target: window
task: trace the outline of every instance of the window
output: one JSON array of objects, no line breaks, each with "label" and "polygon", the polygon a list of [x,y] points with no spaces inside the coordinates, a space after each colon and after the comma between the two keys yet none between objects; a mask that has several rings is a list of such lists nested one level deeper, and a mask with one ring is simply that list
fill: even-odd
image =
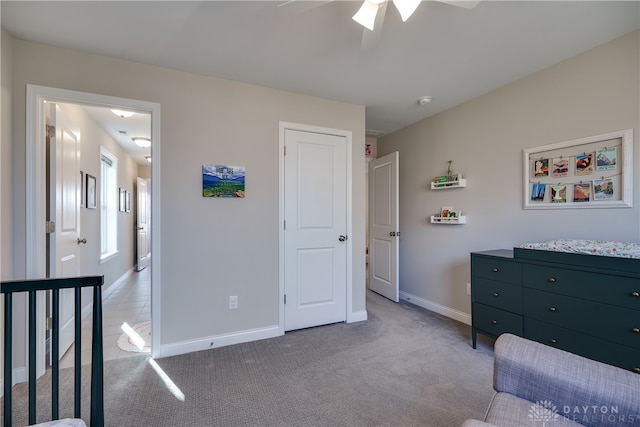
[{"label": "window", "polygon": [[100,158],[101,170],[100,217],[101,233],[101,261],[105,261],[115,255],[118,251],[117,245],[118,237],[117,214],[118,210],[117,166],[117,158],[105,150],[101,148]]}]

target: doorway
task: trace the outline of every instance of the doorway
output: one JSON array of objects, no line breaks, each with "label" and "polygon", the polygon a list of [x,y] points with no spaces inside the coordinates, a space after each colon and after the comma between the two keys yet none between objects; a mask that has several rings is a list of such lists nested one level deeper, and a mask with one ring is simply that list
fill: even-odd
[{"label": "doorway", "polygon": [[400,236],[399,225],[399,152],[394,152],[385,156],[372,160],[369,165],[369,286],[371,290],[395,302],[399,302],[399,244],[398,240]]},{"label": "doorway", "polygon": [[[46,165],[45,110],[47,102],[55,102],[112,108],[120,107],[129,110],[147,113],[151,115],[152,164],[151,173],[152,180],[159,184],[160,165],[160,104],[149,102],[32,85],[27,85],[26,168],[26,198],[27,202],[26,231],[26,260],[27,278],[45,277],[47,256],[46,245],[46,235],[42,231],[42,225],[46,220],[47,209],[46,202]],[[158,356],[160,349],[160,273],[159,268],[161,256],[160,245],[159,185],[153,185],[151,193],[151,210],[154,214],[153,232],[155,236],[150,248],[156,262],[152,263],[150,284],[151,294],[151,318],[154,325],[152,339],[152,356]],[[45,330],[38,330],[37,343],[37,376],[43,375],[45,368]],[[38,324],[45,325],[45,313],[42,309],[38,314]],[[45,297],[38,295],[38,307],[45,307]]]}]

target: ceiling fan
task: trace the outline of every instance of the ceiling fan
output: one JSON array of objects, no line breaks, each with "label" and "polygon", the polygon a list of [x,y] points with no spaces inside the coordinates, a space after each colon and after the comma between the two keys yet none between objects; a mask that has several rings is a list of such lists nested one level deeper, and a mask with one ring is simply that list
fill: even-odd
[{"label": "ceiling fan", "polygon": [[[377,43],[382,31],[382,25],[389,0],[364,0],[361,6],[352,19],[364,27],[361,48],[365,50],[370,48]],[[403,23],[410,17],[420,4],[422,0],[392,0],[394,5],[400,14]],[[474,8],[481,0],[434,0],[468,9]]]},{"label": "ceiling fan", "polygon": [[[364,27],[361,45],[361,50],[366,50],[371,48],[377,44],[382,32],[382,26],[386,12],[387,6],[390,0],[363,0],[363,3],[352,19]],[[410,17],[423,0],[391,0],[400,14],[403,23]],[[481,0],[433,0],[439,2],[453,5],[468,9],[476,7]],[[277,5],[278,8],[292,4],[301,2],[303,0],[287,0]],[[327,0],[328,3],[334,0]],[[317,8],[317,5],[312,6]]]}]

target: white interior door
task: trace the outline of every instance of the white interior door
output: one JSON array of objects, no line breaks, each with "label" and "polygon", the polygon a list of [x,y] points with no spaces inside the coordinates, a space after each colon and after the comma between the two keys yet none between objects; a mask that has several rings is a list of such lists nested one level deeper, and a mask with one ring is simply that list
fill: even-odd
[{"label": "white interior door", "polygon": [[399,302],[399,274],[398,270],[399,254],[399,208],[398,195],[399,153],[395,152],[371,161],[369,167],[369,206],[370,242],[369,249],[370,289],[395,302]]},{"label": "white interior door", "polygon": [[137,202],[136,206],[137,212],[137,224],[136,228],[137,250],[137,271],[141,271],[148,266],[148,238],[148,226],[147,195],[148,193],[147,182],[144,178],[137,177]]},{"label": "white interior door", "polygon": [[[80,251],[86,240],[81,240],[80,227],[81,183],[80,170],[80,134],[78,129],[64,113],[57,104],[51,103],[49,113],[49,124],[55,127],[55,132],[50,132],[50,220],[55,223],[55,230],[50,239],[50,277],[56,278],[63,277],[74,277],[80,275]],[[74,341],[74,293],[73,289],[60,290],[60,336],[59,355],[62,356]]]},{"label": "white interior door", "polygon": [[346,313],[347,206],[346,202],[347,186],[346,137],[286,129],[284,138],[286,153],[284,160],[285,179],[284,190],[284,212],[285,220],[284,245],[285,331],[345,321]]}]

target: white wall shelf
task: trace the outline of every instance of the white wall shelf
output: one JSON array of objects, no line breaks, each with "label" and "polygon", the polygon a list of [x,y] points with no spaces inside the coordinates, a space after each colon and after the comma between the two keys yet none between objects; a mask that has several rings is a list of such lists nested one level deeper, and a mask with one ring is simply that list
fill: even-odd
[{"label": "white wall shelf", "polygon": [[466,179],[461,179],[457,181],[437,182],[431,182],[431,189],[434,190],[442,190],[449,189],[466,187]]},{"label": "white wall shelf", "polygon": [[432,216],[430,218],[430,222],[433,224],[448,224],[452,225],[461,224],[465,224],[466,222],[466,218],[465,216],[455,217],[446,217],[448,218]]}]

